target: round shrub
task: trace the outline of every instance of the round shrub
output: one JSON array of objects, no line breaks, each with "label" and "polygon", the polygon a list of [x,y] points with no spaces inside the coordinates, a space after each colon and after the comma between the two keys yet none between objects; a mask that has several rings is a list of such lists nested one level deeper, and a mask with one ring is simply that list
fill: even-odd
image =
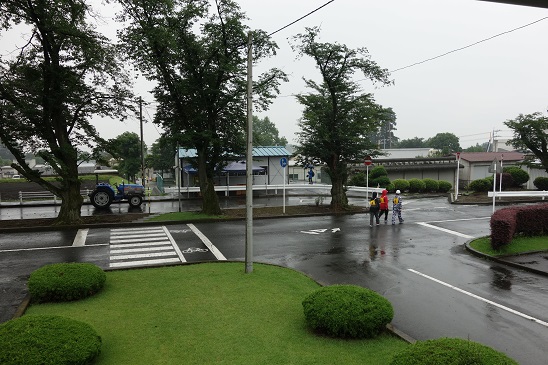
[{"label": "round shrub", "polygon": [[424,191],[426,187],[425,183],[422,180],[415,178],[409,180],[409,191],[413,193],[423,192]]},{"label": "round shrub", "polygon": [[78,300],[93,295],[102,289],[106,280],[106,274],[102,269],[95,265],[87,263],[60,263],[48,265],[34,271],[30,276],[28,283],[28,288],[31,295],[31,299],[36,302],[54,302]]},{"label": "round shrub", "polygon": [[533,183],[538,190],[548,190],[548,178],[546,177],[537,177],[533,182]]},{"label": "round shrub", "polygon": [[393,193],[396,191],[396,188],[394,184],[392,183],[391,183],[387,185],[386,184],[385,188],[388,192]]},{"label": "round shrub", "polygon": [[393,309],[391,304],[388,300],[372,290],[352,285],[334,285],[321,288],[308,295],[303,302],[304,313],[306,322],[312,329],[320,333],[335,337],[348,338],[371,338],[376,336],[384,330],[386,325],[391,322],[393,315]]},{"label": "round shrub", "polygon": [[521,187],[521,186],[529,181],[530,177],[528,173],[520,168],[516,166],[512,166],[508,167],[504,167],[503,172],[508,173],[510,174],[513,180],[513,186],[517,187]]},{"label": "round shrub", "polygon": [[366,186],[366,174],[361,172],[354,174],[348,179],[348,185],[351,186]]},{"label": "round shrub", "polygon": [[[498,189],[500,185],[504,191],[505,190],[514,185],[514,182],[512,177],[510,173],[498,173],[500,174],[496,174],[496,188]],[[499,185],[501,181],[502,183],[503,184]],[[491,181],[492,183],[492,178]]]},{"label": "round shrub", "polygon": [[375,179],[382,176],[387,176],[388,174],[386,170],[383,166],[375,166],[374,168],[369,171],[369,175],[370,179]]},{"label": "round shrub", "polygon": [[401,179],[396,179],[392,181],[392,184],[394,184],[396,190],[400,190],[402,192],[407,191],[409,188],[409,183],[407,180]]},{"label": "round shrub", "polygon": [[82,322],[58,316],[32,315],[26,315],[0,325],[0,363],[15,365],[55,365],[86,364],[91,363],[100,352],[101,346],[101,338],[91,326]]},{"label": "round shrub", "polygon": [[390,184],[390,179],[387,177],[389,176],[381,176],[377,178],[372,180],[371,179],[370,186],[377,187],[375,186],[384,187]]},{"label": "round shrub", "polygon": [[395,355],[389,365],[467,365],[471,364],[478,365],[517,365],[518,363],[504,354],[484,345],[475,342],[462,339],[450,338],[443,338],[433,340],[421,341],[409,346],[404,350]]},{"label": "round shrub", "polygon": [[452,184],[450,182],[442,180],[441,180],[439,181],[438,182],[438,192],[445,193],[449,192],[452,188]]},{"label": "round shrub", "polygon": [[468,185],[468,189],[477,192],[485,192],[490,190],[492,186],[492,180],[491,182],[487,179],[476,179],[478,180],[474,180]]},{"label": "round shrub", "polygon": [[437,192],[439,187],[439,181],[427,178],[422,180],[424,182],[425,186],[425,192]]}]

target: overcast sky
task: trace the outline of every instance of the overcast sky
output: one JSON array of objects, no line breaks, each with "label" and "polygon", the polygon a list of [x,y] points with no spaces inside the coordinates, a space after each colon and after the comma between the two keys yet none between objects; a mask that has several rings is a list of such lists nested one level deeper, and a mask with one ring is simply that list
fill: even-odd
[{"label": "overcast sky", "polygon": [[[397,116],[396,136],[402,139],[417,137],[428,138],[442,132],[450,132],[460,137],[461,146],[466,147],[487,141],[492,130],[499,130],[500,137],[509,137],[511,133],[503,124],[504,120],[513,119],[520,113],[547,112],[548,102],[548,18],[534,24],[440,58],[391,73],[396,85],[376,89],[366,80],[361,82],[364,91],[373,93],[377,103],[393,109]],[[296,34],[304,32],[304,27],[321,26],[321,41],[345,43],[349,48],[367,47],[374,62],[391,71],[437,56],[548,17],[548,9],[543,9],[470,0],[336,0],[320,10],[273,36],[280,49],[277,56],[256,66],[255,75],[266,68],[279,67],[291,76],[288,82],[282,85],[281,93],[268,111],[260,113],[260,117],[268,116],[290,143],[294,143],[302,108],[291,95],[307,91],[301,77],[319,79],[319,74],[310,58],[296,60],[287,40]],[[238,0],[248,17],[250,27],[272,32],[328,2],[328,0]],[[135,119],[124,122],[94,121],[103,138],[113,138],[127,130],[139,134],[139,122]],[[160,135],[161,129],[149,122],[145,124],[145,142],[150,146]],[[152,86],[145,82],[137,82],[135,92],[146,100],[154,100],[147,92]],[[155,105],[145,107],[144,119],[152,120]],[[4,49],[11,40],[4,37],[0,41]],[[107,14],[111,11],[103,8],[100,13]]]}]

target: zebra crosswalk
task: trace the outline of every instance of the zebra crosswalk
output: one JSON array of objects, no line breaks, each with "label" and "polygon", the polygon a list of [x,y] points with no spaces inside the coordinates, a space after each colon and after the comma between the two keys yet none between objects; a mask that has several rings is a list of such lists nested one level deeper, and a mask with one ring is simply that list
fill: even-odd
[{"label": "zebra crosswalk", "polygon": [[168,264],[186,262],[182,253],[174,241],[166,227],[162,226],[153,226],[155,227],[126,228],[112,229],[110,233],[110,268],[125,268],[152,265]]}]

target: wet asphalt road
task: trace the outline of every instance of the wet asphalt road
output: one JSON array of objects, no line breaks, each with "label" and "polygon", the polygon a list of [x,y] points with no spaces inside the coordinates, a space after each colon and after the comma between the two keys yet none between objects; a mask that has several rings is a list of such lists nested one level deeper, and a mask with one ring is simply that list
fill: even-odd
[{"label": "wet asphalt road", "polygon": [[[547,364],[548,316],[548,278],[473,257],[463,249],[463,243],[470,238],[489,234],[488,219],[491,213],[491,206],[457,206],[448,204],[445,198],[406,200],[403,225],[382,224],[372,228],[368,227],[369,215],[308,217],[304,218],[254,220],[254,261],[281,265],[299,270],[324,284],[355,284],[373,289],[390,300],[395,310],[394,325],[418,340],[443,337],[467,338],[483,343],[507,354],[522,364]],[[245,235],[245,222],[235,222],[183,224],[134,230],[91,229],[87,231],[49,232],[37,234],[20,233],[0,235],[0,286],[21,297],[25,293],[24,284],[29,273],[46,263],[66,261],[90,261],[104,268],[145,265],[152,260],[167,263],[244,259]],[[0,320],[5,321],[5,309],[11,306],[1,302],[3,312]]]}]

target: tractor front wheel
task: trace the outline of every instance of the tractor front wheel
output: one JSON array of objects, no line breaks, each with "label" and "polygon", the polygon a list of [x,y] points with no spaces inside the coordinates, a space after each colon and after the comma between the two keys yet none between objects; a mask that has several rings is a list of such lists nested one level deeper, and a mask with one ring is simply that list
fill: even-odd
[{"label": "tractor front wheel", "polygon": [[138,195],[134,195],[129,198],[129,205],[132,207],[139,207],[142,203],[142,197]]},{"label": "tractor front wheel", "polygon": [[97,208],[108,208],[111,204],[113,199],[109,193],[105,191],[96,191],[91,195],[90,199],[93,206]]}]

